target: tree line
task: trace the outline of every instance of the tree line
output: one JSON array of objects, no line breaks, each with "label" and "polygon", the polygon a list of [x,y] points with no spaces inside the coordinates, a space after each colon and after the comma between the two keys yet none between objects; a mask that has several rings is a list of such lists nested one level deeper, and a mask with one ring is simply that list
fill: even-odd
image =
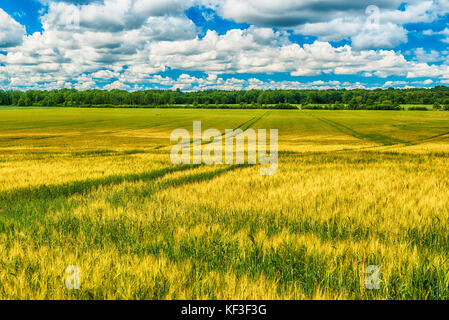
[{"label": "tree line", "polygon": [[439,86],[429,89],[420,88],[398,89],[393,88],[369,90],[359,89],[347,90],[343,89],[321,90],[265,90],[231,91],[210,90],[195,92],[188,92],[165,90],[150,90],[131,92],[120,90],[95,90],[79,91],[71,89],[66,89],[47,91],[30,90],[25,92],[19,91],[6,91],[0,90],[0,105],[9,106],[51,106],[84,107],[106,106],[115,107],[120,106],[135,107],[148,106],[146,107],[166,106],[179,107],[186,106],[216,108],[222,107],[237,108],[263,108],[276,107],[282,109],[288,109],[294,105],[301,105],[305,108],[352,109],[397,109],[402,104],[417,105],[433,105],[435,109],[449,109],[449,87],[443,86]]}]

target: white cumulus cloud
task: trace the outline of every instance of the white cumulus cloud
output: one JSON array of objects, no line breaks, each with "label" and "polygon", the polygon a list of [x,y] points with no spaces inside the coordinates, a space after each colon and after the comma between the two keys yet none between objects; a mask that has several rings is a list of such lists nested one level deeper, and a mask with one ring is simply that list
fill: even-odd
[{"label": "white cumulus cloud", "polygon": [[7,14],[4,10],[0,8],[0,48],[4,48],[16,46],[22,43],[22,40],[26,32],[25,27],[20,24]]}]

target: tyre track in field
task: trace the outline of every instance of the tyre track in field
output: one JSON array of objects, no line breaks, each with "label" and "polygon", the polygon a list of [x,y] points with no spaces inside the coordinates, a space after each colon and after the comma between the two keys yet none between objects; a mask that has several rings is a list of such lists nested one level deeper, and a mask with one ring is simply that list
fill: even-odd
[{"label": "tyre track in field", "polygon": [[425,138],[418,139],[410,142],[408,142],[412,144],[410,145],[418,145],[426,142],[429,141],[446,136],[446,135],[449,136],[449,131],[440,134]]},{"label": "tyre track in field", "polygon": [[[377,146],[372,146],[352,148],[346,148],[341,150],[337,150],[334,152],[343,151],[352,151],[372,149],[382,148],[386,148],[399,147],[402,145],[402,147],[419,145],[429,141],[449,135],[449,131],[429,137],[413,140],[407,141],[399,139],[381,135],[368,135],[358,132],[353,129],[335,121],[325,118],[317,117],[307,112],[303,113],[312,118],[316,119],[332,127],[338,131],[344,134],[349,135],[361,140],[367,140],[371,142],[382,144]],[[387,137],[387,140],[383,139]]]},{"label": "tyre track in field", "polygon": [[6,211],[12,204],[17,203],[20,199],[20,202],[39,201],[52,200],[60,198],[67,198],[74,195],[79,195],[86,194],[101,187],[108,187],[125,183],[133,183],[141,181],[154,181],[165,176],[173,173],[191,170],[200,167],[197,165],[185,165],[181,166],[172,166],[156,170],[132,174],[134,173],[114,175],[83,180],[70,181],[59,184],[54,184],[50,185],[46,184],[11,189],[0,192],[0,202]]},{"label": "tyre track in field", "polygon": [[361,150],[364,149],[372,149],[384,147],[386,149],[394,147],[400,147],[402,144],[402,147],[413,146],[415,146],[420,145],[432,140],[446,136],[449,138],[449,132],[445,132],[440,134],[429,137],[413,140],[407,141],[403,143],[399,143],[386,146],[382,146],[364,147],[360,148]]},{"label": "tyre track in field", "polygon": [[[233,138],[238,136],[242,133],[236,134],[235,135],[235,131],[240,129],[244,132],[263,119],[272,113],[272,111],[268,111],[259,117],[253,117],[254,121],[253,121],[249,123],[247,122],[232,130],[234,131],[233,133],[234,135],[226,137],[227,138]],[[223,134],[219,136],[213,138],[224,137],[226,136],[226,133]],[[209,142],[205,144],[209,144],[213,142]]]},{"label": "tyre track in field", "polygon": [[[259,116],[255,116],[244,122],[239,125],[235,128],[231,130],[235,131],[240,129],[244,132],[267,116],[272,113],[272,109]],[[191,147],[195,142],[201,141],[201,145],[207,145],[212,143],[217,138],[226,136],[226,131],[220,135],[213,137],[212,141],[207,142],[203,142],[202,139],[198,139],[194,140],[192,138],[189,142],[181,143],[179,144],[187,148],[187,146]],[[151,150],[160,150],[172,147],[170,143],[169,145],[159,145],[152,148]],[[156,125],[149,127],[141,127],[144,128],[153,128],[160,127],[165,125],[170,122],[165,122],[162,124]],[[126,130],[123,132],[128,132],[142,130],[140,129],[133,130]],[[231,138],[237,137],[240,134],[234,134]],[[117,132],[113,132],[110,134],[117,134]]]},{"label": "tyre track in field", "polygon": [[316,120],[317,119],[326,124],[334,128],[338,131],[345,134],[352,136],[361,140],[365,140],[386,146],[408,143],[408,142],[403,140],[391,137],[378,134],[367,134],[361,133],[347,126],[333,120],[328,119],[324,118],[318,118],[317,116]]},{"label": "tyre track in field", "polygon": [[154,186],[150,192],[143,194],[138,186],[134,191],[127,191],[127,195],[144,196],[148,196],[165,190],[171,188],[181,188],[188,185],[204,183],[211,181],[214,179],[237,170],[244,170],[253,166],[246,164],[240,165],[232,165],[220,168],[215,170],[202,172],[195,172],[185,176],[169,178],[168,180],[160,180],[171,174],[181,173],[200,168],[205,165],[185,165],[178,167],[169,167],[157,170],[135,174],[112,175],[103,178],[80,180],[51,185],[40,185],[13,189],[0,192],[0,203],[2,203],[2,207],[0,207],[0,218],[5,217],[14,218],[13,213],[23,213],[23,206],[33,202],[52,201],[60,199],[68,199],[73,196],[78,195],[87,195],[92,192],[94,192],[100,188],[111,187],[125,183],[135,183],[139,182],[152,183]]},{"label": "tyre track in field", "polygon": [[[232,138],[236,137],[240,135],[240,133],[235,133],[235,131],[240,129],[243,133],[244,132],[253,126],[267,116],[273,112],[271,110],[266,112],[260,116],[255,116],[250,119],[249,120],[242,123],[232,130],[233,130],[233,135],[229,136],[228,137],[228,138]],[[202,141],[201,145],[205,145],[210,144],[217,138],[224,137],[226,136],[226,132],[225,132],[220,135],[215,136],[212,141],[207,142],[203,142],[202,139],[198,139],[194,140],[192,138],[189,142],[183,143],[185,144],[181,143],[181,145],[191,145],[197,142]],[[170,148],[171,145],[166,146]]]}]

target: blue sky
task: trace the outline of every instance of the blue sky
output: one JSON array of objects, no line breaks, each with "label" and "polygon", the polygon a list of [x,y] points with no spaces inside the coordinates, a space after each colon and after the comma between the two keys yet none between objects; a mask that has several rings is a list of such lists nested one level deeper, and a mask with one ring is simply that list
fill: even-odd
[{"label": "blue sky", "polygon": [[448,24],[449,0],[398,1],[286,0],[277,2],[265,0],[57,0],[0,0],[0,89],[9,90],[75,88],[81,90],[97,88],[135,90],[156,88],[190,90],[220,89],[224,90],[275,89],[414,87],[430,87],[449,84],[449,31]]}]

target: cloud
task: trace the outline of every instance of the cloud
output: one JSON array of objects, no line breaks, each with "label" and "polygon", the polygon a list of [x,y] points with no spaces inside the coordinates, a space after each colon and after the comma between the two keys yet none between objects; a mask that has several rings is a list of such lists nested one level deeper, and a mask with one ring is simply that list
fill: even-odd
[{"label": "cloud", "polygon": [[184,10],[188,8],[188,1],[176,0],[154,0],[150,1],[140,0],[105,0],[102,2],[88,2],[88,5],[77,5],[73,3],[61,2],[49,2],[49,13],[43,18],[44,28],[46,29],[50,26],[58,26],[60,29],[68,27],[73,30],[74,26],[92,31],[111,32],[118,32],[138,29],[144,25],[149,17],[155,17],[178,16],[182,14]]},{"label": "cloud", "polygon": [[353,19],[339,18],[328,22],[308,24],[295,29],[295,34],[304,34],[316,36],[321,40],[326,41],[339,41],[343,39],[351,39],[353,48],[360,50],[364,49],[381,48],[393,48],[402,43],[407,42],[407,32],[403,27],[390,23],[369,24],[359,18]]},{"label": "cloud", "polygon": [[430,63],[443,61],[447,58],[442,55],[442,52],[435,50],[431,50],[427,51],[423,48],[417,48],[413,50],[414,57],[415,56],[414,60],[421,62]]},{"label": "cloud", "polygon": [[271,35],[270,47],[259,41],[256,35],[261,31],[257,28],[253,27],[247,30],[230,30],[225,35],[219,36],[215,31],[209,31],[203,39],[196,39],[184,41],[155,43],[150,46],[150,60],[157,65],[188,70],[201,70],[211,73],[265,73],[288,72],[295,76],[310,76],[333,73],[338,74],[355,74],[363,72],[370,72],[382,77],[394,74],[405,74],[409,64],[402,55],[391,51],[382,50],[378,51],[368,50],[357,52],[347,45],[335,48],[327,42],[316,41],[312,44],[306,44],[302,47],[296,44],[286,42],[281,33]]},{"label": "cloud", "polygon": [[[415,1],[397,11],[398,1],[373,1],[382,9],[379,22],[369,19],[376,11],[367,10],[363,2],[305,0],[301,1],[287,0],[277,3],[272,1],[196,0],[152,0],[106,0],[101,1],[44,1],[48,6],[48,12],[42,17],[43,31],[24,37],[24,28],[4,12],[8,25],[13,25],[20,31],[13,47],[8,48],[6,55],[0,54],[0,86],[12,88],[39,88],[74,87],[82,90],[106,85],[108,89],[118,88],[130,90],[147,86],[159,86],[189,90],[204,88],[237,89],[242,88],[302,88],[302,83],[293,81],[259,82],[255,79],[245,80],[233,78],[224,81],[220,74],[262,74],[287,73],[292,76],[349,75],[386,77],[391,76],[449,78],[448,68],[444,65],[432,66],[428,64],[439,59],[435,51],[415,50],[415,60],[408,62],[401,53],[390,49],[407,40],[407,30],[400,25],[406,21],[431,21],[438,5]],[[185,15],[185,9],[194,4],[211,7],[226,18],[254,24],[246,30],[232,29],[222,35],[210,29],[203,37],[193,22]],[[175,80],[154,74],[171,69],[190,71],[202,71],[208,74],[207,78],[193,78],[186,74]],[[291,42],[291,31],[301,34],[318,36],[318,41],[302,45]],[[349,86],[345,84],[315,82],[307,85],[316,87]],[[337,41],[342,39],[352,39],[352,45],[331,45],[329,41]],[[4,36],[10,47],[15,37]]]},{"label": "cloud", "polygon": [[436,78],[438,77],[445,78],[449,78],[449,67],[445,65],[429,65],[425,63],[415,63],[417,64],[412,64],[410,69],[408,70],[407,74],[407,78],[424,78],[432,77]]},{"label": "cloud", "polygon": [[412,3],[405,3],[404,10],[393,10],[389,11],[381,12],[381,17],[382,21],[403,25],[409,23],[428,23],[432,22],[436,20],[441,16],[447,13],[447,9],[441,6],[438,1],[429,0],[419,1],[408,1]]},{"label": "cloud", "polygon": [[125,90],[130,89],[130,86],[123,83],[119,81],[116,81],[112,83],[105,86],[104,89],[111,90],[116,89]]},{"label": "cloud", "polygon": [[[292,27],[308,23],[314,23],[330,21],[339,18],[351,16],[364,16],[368,3],[361,1],[333,0],[285,0],[281,2],[268,0],[224,0],[220,8],[221,14],[228,19],[232,19],[238,22],[244,22],[260,26],[277,27]],[[375,5],[382,9],[396,9],[402,2],[398,0],[374,0],[368,4]]]},{"label": "cloud", "polygon": [[72,5],[60,2],[51,4],[48,13],[42,18],[44,29],[43,33],[38,33],[25,37],[21,46],[8,50],[6,57],[0,58],[7,66],[8,72],[27,77],[26,73],[45,73],[57,71],[59,75],[69,78],[75,74],[94,72],[106,68],[121,71],[126,64],[132,69],[137,68],[150,73],[161,71],[161,69],[152,67],[148,57],[148,44],[153,41],[194,39],[196,35],[195,25],[186,16],[168,16],[164,18],[157,16],[150,16],[138,29],[108,30],[86,28],[81,25],[78,29],[72,29],[54,17],[65,16],[71,16],[79,8]]},{"label": "cloud", "polygon": [[426,30],[423,31],[423,35],[429,36],[433,36],[435,35],[439,36],[443,36],[442,37],[441,41],[445,43],[449,43],[449,28],[446,28],[440,31]]},{"label": "cloud", "polygon": [[409,23],[432,22],[449,12],[449,1],[428,1],[408,0],[403,9],[398,9],[403,2],[399,0],[366,2],[362,1],[330,0],[286,0],[281,2],[262,0],[222,0],[219,6],[219,10],[224,17],[239,22],[244,22],[259,26],[282,28],[293,30],[298,34],[316,36],[323,41],[339,41],[345,39],[351,40],[355,49],[382,48],[392,48],[407,41],[407,32],[403,25]]},{"label": "cloud", "polygon": [[249,90],[253,89],[266,90],[281,89],[285,90],[292,89],[316,89],[321,90],[347,88],[348,89],[366,87],[360,83],[352,84],[346,83],[344,84],[338,81],[311,81],[307,82],[293,81],[278,81],[270,80],[264,81],[255,78],[245,79],[239,79],[235,77],[224,79],[215,75],[209,75],[206,77],[196,77],[185,74],[181,74],[177,79],[167,77],[155,76],[150,79],[151,83],[163,84],[173,90],[180,89],[187,91],[210,90],[214,89],[219,90]]},{"label": "cloud", "polygon": [[120,76],[120,73],[111,71],[109,70],[101,70],[91,74],[91,76],[93,79],[97,79],[105,81],[112,79],[117,78]]},{"label": "cloud", "polygon": [[26,33],[25,27],[20,24],[7,14],[4,10],[0,8],[0,48],[5,48],[17,46],[21,44],[23,38]]},{"label": "cloud", "polygon": [[382,24],[376,27],[368,28],[363,28],[361,32],[351,37],[353,47],[356,49],[386,48],[394,48],[402,43],[407,42],[407,31],[403,27],[389,23],[385,23],[387,24]]}]

